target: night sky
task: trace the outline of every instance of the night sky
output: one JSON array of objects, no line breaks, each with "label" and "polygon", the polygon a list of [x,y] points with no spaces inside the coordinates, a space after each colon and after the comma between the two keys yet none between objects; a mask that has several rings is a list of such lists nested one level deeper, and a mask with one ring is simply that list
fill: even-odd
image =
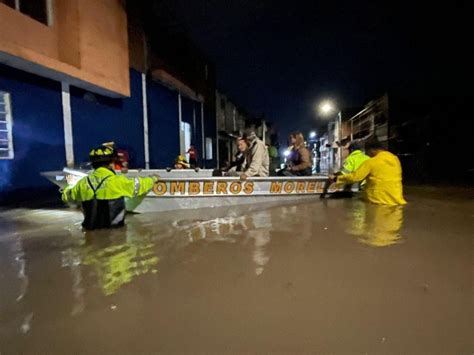
[{"label": "night sky", "polygon": [[455,13],[470,12],[466,4],[448,8],[432,4],[399,3],[393,6],[385,2],[346,1],[289,1],[285,2],[261,0],[210,0],[204,1],[168,0],[169,5],[199,48],[216,64],[219,90],[224,91],[234,102],[255,114],[265,113],[269,120],[275,122],[283,135],[294,129],[309,130],[324,125],[313,109],[322,98],[333,98],[340,108],[358,107],[386,91],[402,93],[415,99],[421,96],[448,97],[459,91],[459,64],[464,58],[459,49],[462,44],[461,35],[467,23],[456,17]]}]

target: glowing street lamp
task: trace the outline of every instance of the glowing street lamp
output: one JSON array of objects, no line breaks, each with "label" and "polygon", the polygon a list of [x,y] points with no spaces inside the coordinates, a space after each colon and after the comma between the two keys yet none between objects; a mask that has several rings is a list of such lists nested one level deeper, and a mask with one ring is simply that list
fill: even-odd
[{"label": "glowing street lamp", "polygon": [[309,138],[315,138],[316,136],[316,132],[315,131],[311,131],[309,134]]},{"label": "glowing street lamp", "polygon": [[[319,106],[319,113],[323,116],[328,116],[332,114],[332,113],[336,111],[336,108],[334,104],[329,100],[324,100]],[[341,111],[337,109],[338,123],[338,129],[339,143],[341,146],[342,138],[342,118]],[[340,169],[342,166],[342,149],[343,148],[339,147],[339,159]]]},{"label": "glowing street lamp", "polygon": [[331,101],[327,100],[325,101],[324,101],[319,105],[319,109],[320,113],[324,116],[327,116],[331,114],[335,109],[334,105]]}]

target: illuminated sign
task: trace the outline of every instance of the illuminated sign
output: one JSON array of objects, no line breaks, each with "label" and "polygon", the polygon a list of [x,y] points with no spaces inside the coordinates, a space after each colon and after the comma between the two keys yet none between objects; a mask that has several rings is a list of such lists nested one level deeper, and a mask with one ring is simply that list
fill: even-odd
[{"label": "illuminated sign", "polygon": [[[172,196],[176,197],[185,196],[243,196],[270,195],[319,194],[323,192],[325,184],[324,180],[307,179],[309,180],[282,180],[274,181],[268,180],[246,181],[234,180],[230,181],[214,180],[191,180],[187,181],[177,180],[163,180],[156,182],[153,188],[153,193],[157,196],[162,196],[167,197]],[[332,185],[328,191],[329,192],[335,191],[335,185]]]}]

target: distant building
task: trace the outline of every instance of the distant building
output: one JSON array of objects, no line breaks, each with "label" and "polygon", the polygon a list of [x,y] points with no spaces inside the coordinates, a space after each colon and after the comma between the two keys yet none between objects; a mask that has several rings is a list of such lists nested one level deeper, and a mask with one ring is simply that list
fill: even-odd
[{"label": "distant building", "polygon": [[[348,151],[342,148],[349,142],[356,140],[363,143],[369,139],[375,138],[381,142],[385,147],[398,156],[402,164],[405,179],[420,182],[431,181],[440,179],[445,180],[473,181],[474,167],[473,157],[468,153],[472,151],[470,135],[473,130],[473,122],[469,117],[467,108],[458,100],[451,98],[414,98],[402,93],[389,93],[370,101],[358,112],[352,115],[342,115],[342,135],[339,141],[338,124],[337,117],[328,124],[328,141],[325,148],[321,143],[321,156],[323,162],[323,155],[329,155],[328,164],[333,169],[337,169],[339,165],[338,157],[342,152],[342,161],[346,156]],[[457,171],[453,176],[452,171]]]},{"label": "distant building", "polygon": [[227,161],[228,162],[232,161],[233,157],[237,153],[236,138],[243,135],[246,125],[246,121],[249,119],[247,113],[240,109],[224,94],[216,91],[216,118],[217,122],[219,163],[222,165]]}]

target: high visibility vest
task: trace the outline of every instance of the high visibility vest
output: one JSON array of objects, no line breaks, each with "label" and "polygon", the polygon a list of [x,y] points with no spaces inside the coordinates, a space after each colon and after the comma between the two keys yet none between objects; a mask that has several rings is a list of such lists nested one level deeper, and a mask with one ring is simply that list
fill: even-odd
[{"label": "high visibility vest", "polygon": [[84,216],[83,228],[90,229],[116,227],[123,225],[125,216],[125,204],[124,197],[133,197],[145,195],[152,189],[155,179],[150,177],[142,177],[128,178],[123,175],[117,175],[109,169],[102,167],[93,171],[92,173],[78,181],[76,185],[67,187],[62,194],[62,198],[64,202],[78,202],[82,204]]},{"label": "high visibility vest", "polygon": [[369,159],[371,158],[365,154],[360,150],[354,150],[345,160],[343,165],[342,172],[346,174],[351,173],[357,170],[362,164],[363,163]]}]

